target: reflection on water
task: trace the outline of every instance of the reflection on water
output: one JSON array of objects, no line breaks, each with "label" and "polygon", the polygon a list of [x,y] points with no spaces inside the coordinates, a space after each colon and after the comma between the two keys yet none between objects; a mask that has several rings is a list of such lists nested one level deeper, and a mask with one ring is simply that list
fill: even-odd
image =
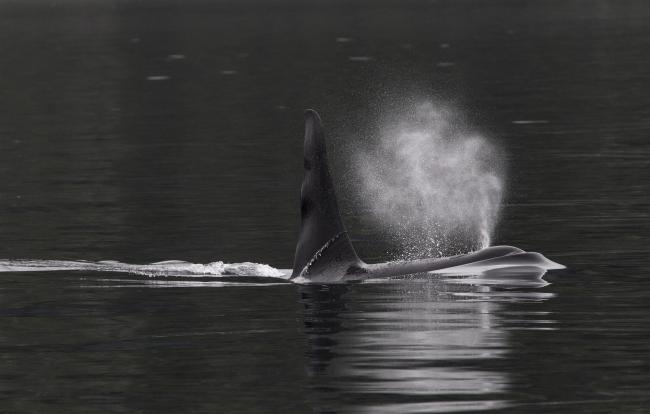
[{"label": "reflection on water", "polygon": [[[509,405],[507,393],[513,379],[494,362],[507,358],[510,351],[508,324],[514,321],[505,314],[501,301],[544,300],[553,295],[533,292],[493,291],[491,287],[478,285],[447,284],[437,279],[426,278],[358,286],[301,286],[302,302],[305,308],[304,322],[309,345],[307,365],[316,412],[395,413],[424,413],[495,409]],[[526,319],[526,328],[549,328],[554,322],[549,314],[524,313],[516,317]]]}]

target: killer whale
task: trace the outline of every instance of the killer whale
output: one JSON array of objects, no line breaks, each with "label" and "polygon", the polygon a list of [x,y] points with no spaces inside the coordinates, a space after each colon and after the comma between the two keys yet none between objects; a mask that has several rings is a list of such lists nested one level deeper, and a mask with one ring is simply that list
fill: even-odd
[{"label": "killer whale", "polygon": [[527,269],[559,269],[565,267],[549,260],[539,253],[527,252],[512,246],[493,246],[472,253],[442,258],[429,258],[407,261],[396,261],[372,264],[364,262],[356,253],[339,212],[338,204],[328,164],[325,138],[321,118],[315,110],[307,109],[305,114],[304,157],[304,174],[301,187],[300,198],[301,225],[295,251],[291,280],[296,282],[311,283],[330,283],[354,281],[372,278],[382,278],[437,271],[454,272],[461,272],[470,267],[486,269],[505,267]]}]

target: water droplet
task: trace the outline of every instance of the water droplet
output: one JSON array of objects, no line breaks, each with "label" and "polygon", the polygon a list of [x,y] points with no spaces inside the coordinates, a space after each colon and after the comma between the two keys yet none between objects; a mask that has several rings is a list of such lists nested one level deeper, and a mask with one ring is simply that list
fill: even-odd
[{"label": "water droplet", "polygon": [[515,120],[511,122],[514,124],[522,125],[533,124],[546,124],[550,122],[547,120]]},{"label": "water droplet", "polygon": [[368,56],[352,56],[348,58],[350,60],[348,61],[361,62],[367,62],[373,60],[373,58]]},{"label": "water droplet", "polygon": [[153,81],[162,81],[169,80],[170,78],[169,76],[163,75],[151,75],[146,77],[146,80]]}]

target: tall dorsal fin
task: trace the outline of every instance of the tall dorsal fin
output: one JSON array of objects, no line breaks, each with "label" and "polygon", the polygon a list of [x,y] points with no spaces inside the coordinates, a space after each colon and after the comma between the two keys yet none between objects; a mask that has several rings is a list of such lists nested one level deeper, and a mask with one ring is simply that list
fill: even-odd
[{"label": "tall dorsal fin", "polygon": [[301,189],[301,227],[295,253],[292,278],[300,276],[310,279],[325,279],[332,280],[341,278],[353,270],[360,269],[362,265],[351,243],[340,216],[334,188],[328,166],[324,135],[319,115],[313,110],[306,110],[305,115],[304,163],[304,176]]}]

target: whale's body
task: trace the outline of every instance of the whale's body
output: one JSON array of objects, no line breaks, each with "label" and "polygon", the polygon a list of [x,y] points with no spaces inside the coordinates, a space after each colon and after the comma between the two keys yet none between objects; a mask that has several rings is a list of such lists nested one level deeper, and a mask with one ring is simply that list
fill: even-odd
[{"label": "whale's body", "polygon": [[553,262],[538,253],[527,252],[512,246],[493,246],[473,253],[443,258],[431,258],[408,261],[398,261],[373,264],[366,263],[358,257],[340,216],[336,196],[329,169],[324,135],[320,116],[313,110],[306,110],[305,116],[304,159],[304,176],[301,189],[301,226],[295,253],[291,279],[297,282],[329,283],[351,281],[372,278],[397,276],[443,270],[453,272],[455,268],[478,266],[487,269],[494,267],[512,267],[548,269],[564,268],[563,266]]}]

